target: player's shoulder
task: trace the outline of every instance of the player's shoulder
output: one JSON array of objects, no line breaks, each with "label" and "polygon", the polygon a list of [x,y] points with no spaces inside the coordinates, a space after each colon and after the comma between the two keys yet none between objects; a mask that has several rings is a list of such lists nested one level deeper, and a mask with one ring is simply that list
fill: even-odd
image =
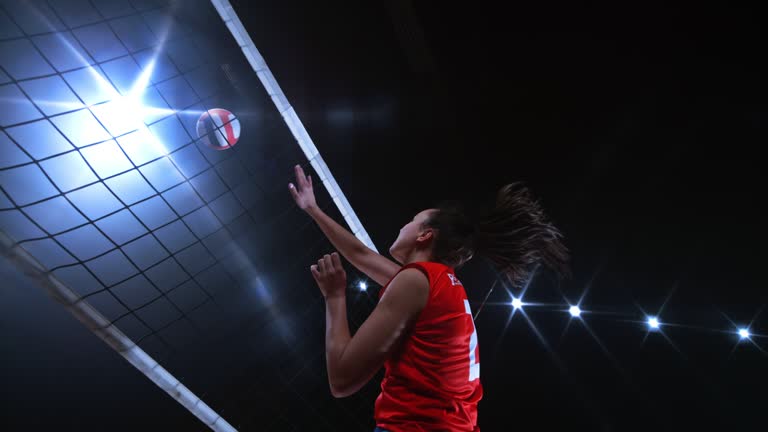
[{"label": "player's shoulder", "polygon": [[407,268],[400,271],[393,279],[381,297],[380,304],[389,305],[386,307],[407,311],[415,316],[425,307],[429,297],[430,288],[428,279],[424,273],[415,268]]},{"label": "player's shoulder", "polygon": [[427,275],[417,267],[410,267],[401,270],[391,281],[384,295],[389,294],[390,297],[397,296],[405,296],[410,297],[414,296],[419,296],[423,293],[428,293],[430,288],[429,279]]},{"label": "player's shoulder", "polygon": [[393,280],[393,282],[397,281],[402,284],[403,283],[407,283],[411,285],[429,285],[429,280],[428,276],[423,270],[416,266],[404,268],[397,274]]}]

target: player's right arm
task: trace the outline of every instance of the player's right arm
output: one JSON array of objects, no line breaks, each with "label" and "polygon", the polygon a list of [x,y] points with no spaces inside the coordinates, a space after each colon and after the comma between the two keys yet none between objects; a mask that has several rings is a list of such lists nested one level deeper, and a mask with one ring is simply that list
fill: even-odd
[{"label": "player's right arm", "polygon": [[354,266],[377,283],[383,286],[392,279],[399,270],[401,266],[370,249],[355,236],[328,216],[317,206],[314,195],[311,176],[305,176],[302,168],[298,164],[295,168],[297,185],[289,184],[289,189],[297,205],[309,214],[336,249]]}]

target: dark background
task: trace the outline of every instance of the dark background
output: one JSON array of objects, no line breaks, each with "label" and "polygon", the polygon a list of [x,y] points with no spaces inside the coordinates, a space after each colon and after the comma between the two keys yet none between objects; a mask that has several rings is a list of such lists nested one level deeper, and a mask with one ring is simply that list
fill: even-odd
[{"label": "dark background", "polygon": [[[568,314],[531,309],[528,313],[542,340],[518,313],[508,322],[510,308],[488,304],[477,319],[485,396],[479,407],[482,430],[759,430],[765,429],[767,355],[749,342],[737,345],[731,323],[751,323],[754,333],[768,334],[765,313],[758,314],[766,303],[762,155],[768,122],[762,10],[641,5],[627,10],[608,5],[514,5],[411,2],[283,2],[232,2],[378,249],[386,252],[401,226],[417,212],[445,198],[460,199],[479,211],[490,204],[501,185],[518,179],[527,182],[561,230],[572,253],[574,277],[559,284],[545,275],[533,282],[524,300],[548,302],[576,301],[590,287],[582,306],[623,315],[584,315],[592,334],[575,321],[563,336]],[[150,417],[168,429],[193,430],[201,426],[39,291],[13,289],[23,281],[10,268],[4,268],[1,322],[3,350],[31,359],[23,364],[2,364],[6,373],[30,378],[28,383],[4,387],[4,417],[19,425],[27,418],[61,430],[76,424],[78,430],[147,430]],[[475,310],[491,287],[486,269],[479,260],[460,272]],[[669,341],[657,334],[645,335],[642,311],[656,313],[668,298],[661,321],[686,325],[664,328]],[[56,326],[38,328],[15,311],[33,307],[47,309]],[[372,416],[373,405],[357,410],[363,424]],[[497,287],[488,301],[500,302],[509,296]],[[115,388],[114,398],[91,396]],[[754,337],[754,342],[765,350],[766,337]],[[92,393],[71,391],[86,384]]]}]

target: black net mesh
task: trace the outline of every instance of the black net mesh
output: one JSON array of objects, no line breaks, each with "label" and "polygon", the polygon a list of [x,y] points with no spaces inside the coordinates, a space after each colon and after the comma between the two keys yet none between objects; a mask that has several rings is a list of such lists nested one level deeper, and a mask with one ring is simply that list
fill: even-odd
[{"label": "black net mesh", "polygon": [[[1,1],[0,16],[0,229],[38,260],[50,272],[89,303],[236,428],[243,430],[372,430],[372,407],[379,390],[375,380],[354,397],[339,401],[330,397],[324,363],[324,305],[309,272],[310,264],[333,249],[311,220],[294,205],[286,187],[297,163],[309,168],[309,162],[213,6],[208,1]],[[358,327],[373,307],[375,294],[355,288],[361,277],[347,265],[352,294],[348,296],[352,331]],[[344,220],[323,187],[316,183],[317,203],[338,222]],[[203,123],[203,136],[197,132],[200,117],[214,108],[228,111],[233,116],[213,125]],[[240,135],[236,145],[224,150],[212,148],[231,134]]]}]

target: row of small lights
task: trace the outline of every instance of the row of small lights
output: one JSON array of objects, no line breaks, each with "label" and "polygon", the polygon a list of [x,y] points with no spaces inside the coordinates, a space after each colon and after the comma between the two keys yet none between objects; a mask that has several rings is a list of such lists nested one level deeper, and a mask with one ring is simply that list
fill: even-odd
[{"label": "row of small lights", "polygon": [[[656,330],[660,328],[662,324],[659,321],[657,317],[653,316],[646,317],[646,322],[649,329]],[[568,311],[572,317],[579,318],[583,311],[576,305],[571,305]],[[749,339],[752,335],[748,328],[738,328],[737,333],[741,339]],[[520,309],[525,305],[520,298],[513,298],[510,304],[516,310]],[[367,291],[367,283],[361,281],[358,285],[360,291]]]},{"label": "row of small lights", "polygon": [[[656,316],[646,316],[646,324],[650,330],[656,330],[661,327],[662,323],[661,324]],[[740,339],[749,339],[752,335],[749,329],[744,327],[736,329]],[[577,318],[581,316],[582,311],[576,304],[569,307],[569,312],[572,317]],[[511,305],[515,310],[523,308],[524,303],[518,298],[513,298]]]}]

